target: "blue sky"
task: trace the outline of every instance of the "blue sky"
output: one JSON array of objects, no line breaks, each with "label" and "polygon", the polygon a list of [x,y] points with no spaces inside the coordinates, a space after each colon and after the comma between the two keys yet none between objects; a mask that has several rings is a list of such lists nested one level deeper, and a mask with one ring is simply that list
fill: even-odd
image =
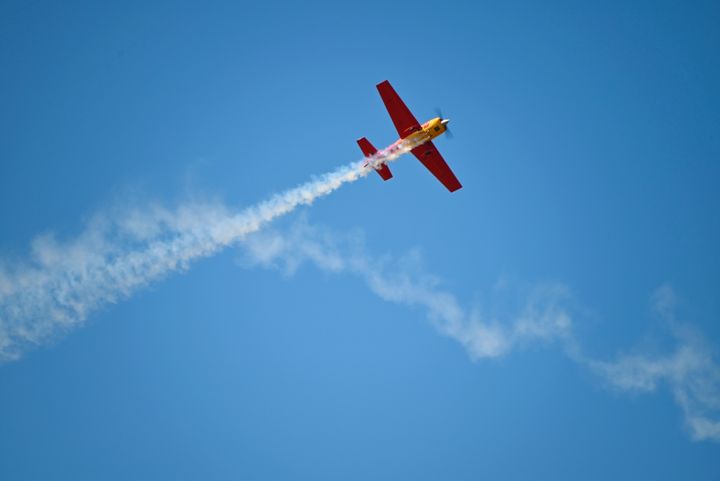
[{"label": "blue sky", "polygon": [[[361,3],[132,3],[112,5],[5,2],[0,8],[0,226],[0,341],[21,327],[39,334],[37,345],[23,343],[0,368],[0,479],[584,479],[716,479],[720,473],[719,289],[720,159],[720,12],[714,2],[660,2],[575,3],[571,2]],[[465,187],[450,195],[409,155],[391,165],[396,178],[384,183],[373,173],[279,219],[257,233],[153,276],[138,268],[139,285],[72,283],[80,275],[66,266],[98,266],[191,231],[198,239],[238,211],[362,157],[354,139],[364,135],[381,147],[397,138],[374,85],[388,78],[419,119],[426,120],[441,106],[456,137],[435,142]],[[52,308],[72,302],[78,309],[65,318]]]}]

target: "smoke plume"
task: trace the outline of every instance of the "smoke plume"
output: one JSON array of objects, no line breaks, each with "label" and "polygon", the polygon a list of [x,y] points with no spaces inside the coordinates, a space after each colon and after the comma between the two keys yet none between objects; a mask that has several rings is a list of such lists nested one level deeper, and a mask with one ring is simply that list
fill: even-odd
[{"label": "smoke plume", "polygon": [[575,333],[576,318],[568,288],[561,284],[539,285],[531,291],[518,310],[504,320],[485,315],[477,308],[468,307],[419,266],[417,254],[398,261],[369,256],[360,243],[300,222],[287,233],[261,231],[269,222],[367,175],[380,162],[391,162],[418,145],[404,142],[394,150],[340,168],[238,212],[219,203],[193,203],[170,209],[156,205],[112,215],[96,215],[76,238],[60,242],[51,235],[41,235],[32,242],[30,259],[20,262],[0,261],[0,361],[18,360],[29,347],[44,344],[81,325],[94,310],[127,297],[139,289],[175,271],[187,269],[192,262],[233,245],[241,245],[247,262],[268,266],[280,265],[289,273],[308,261],[327,271],[360,276],[371,291],[384,300],[422,310],[431,324],[442,334],[458,342],[473,360],[500,357],[529,344],[557,345],[572,360],[586,366],[612,388],[624,392],[651,392],[663,387],[669,389],[682,412],[692,439],[720,441],[720,367],[710,346],[700,334],[674,319],[675,294],[669,286],[660,287],[653,298],[657,313],[670,327],[675,347],[670,353],[649,355],[641,352],[622,354],[610,360],[584,355]]},{"label": "smoke plume", "polygon": [[454,293],[443,288],[438,278],[424,271],[418,252],[399,258],[371,256],[365,251],[361,237],[356,235],[340,235],[301,220],[283,234],[270,230],[256,233],[243,240],[243,263],[281,269],[291,275],[304,263],[310,263],[325,271],[355,275],[363,280],[370,290],[385,301],[401,304],[420,310],[431,324],[442,334],[459,343],[473,360],[498,358],[529,345],[555,346],[565,353],[569,359],[587,368],[612,389],[628,393],[650,393],[662,388],[669,390],[683,415],[685,426],[692,439],[720,441],[720,365],[712,348],[698,331],[674,318],[676,294],[670,286],[662,285],[652,296],[654,311],[670,332],[668,343],[673,346],[667,353],[648,353],[636,350],[631,353],[621,353],[609,359],[588,355],[576,335],[579,308],[565,285],[557,283],[535,285],[512,309],[502,309],[492,316],[475,306],[465,306]]},{"label": "smoke plume", "polygon": [[380,152],[369,158],[344,166],[297,187],[274,195],[267,200],[237,212],[216,204],[190,204],[171,210],[158,206],[122,213],[115,216],[97,215],[77,238],[62,242],[49,235],[38,236],[32,243],[30,259],[23,262],[0,261],[0,361],[18,359],[27,348],[45,343],[83,323],[89,313],[104,305],[129,296],[138,289],[174,271],[186,269],[192,261],[209,256],[233,244],[277,218],[291,212],[299,206],[312,204],[315,200],[365,176],[381,163],[392,162],[422,142],[405,140],[392,150]]}]

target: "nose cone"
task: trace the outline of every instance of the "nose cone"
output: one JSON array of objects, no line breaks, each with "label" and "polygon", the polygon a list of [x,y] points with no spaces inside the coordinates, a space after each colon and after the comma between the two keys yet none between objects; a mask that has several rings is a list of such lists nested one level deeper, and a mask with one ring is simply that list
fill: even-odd
[{"label": "nose cone", "polygon": [[449,119],[442,119],[441,122],[441,123],[444,127],[449,121]]}]

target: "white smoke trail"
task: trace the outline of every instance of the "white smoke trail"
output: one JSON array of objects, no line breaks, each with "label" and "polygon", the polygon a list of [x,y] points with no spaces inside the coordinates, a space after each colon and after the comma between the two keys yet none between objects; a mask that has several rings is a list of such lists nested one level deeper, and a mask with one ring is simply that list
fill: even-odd
[{"label": "white smoke trail", "polygon": [[442,288],[438,279],[424,272],[418,255],[406,256],[399,261],[386,258],[374,258],[365,252],[362,239],[356,235],[344,236],[312,226],[301,220],[286,232],[263,231],[247,237],[243,243],[244,263],[281,268],[291,274],[304,262],[311,263],[325,271],[350,274],[361,278],[372,292],[384,300],[421,309],[440,333],[458,342],[473,360],[501,357],[525,345],[541,343],[560,347],[570,359],[588,368],[612,388],[624,392],[653,392],[663,386],[669,390],[682,413],[687,431],[694,440],[720,441],[720,362],[715,358],[716,352],[700,333],[674,319],[675,293],[669,286],[663,286],[655,292],[653,302],[656,314],[671,327],[671,340],[675,345],[673,350],[664,354],[636,352],[618,356],[612,361],[584,354],[574,332],[577,321],[577,309],[566,286],[557,283],[536,285],[516,308],[492,316],[484,315],[481,309],[465,307],[455,294]]},{"label": "white smoke trail", "polygon": [[80,325],[90,312],[108,303],[114,302],[173,271],[186,268],[191,261],[211,255],[260,229],[271,221],[336,190],[367,175],[380,163],[389,163],[421,144],[421,140],[399,142],[393,149],[379,152],[373,157],[347,165],[236,213],[220,205],[185,205],[172,212],[157,206],[114,218],[97,216],[76,239],[61,244],[48,235],[36,238],[32,245],[31,261],[19,263],[0,262],[0,361],[18,359],[27,347],[47,342],[59,334]]},{"label": "white smoke trail", "polygon": [[[422,308],[441,333],[459,342],[473,359],[493,358],[507,354],[519,346],[538,341],[561,345],[570,358],[587,366],[618,390],[646,392],[666,384],[682,410],[687,427],[694,439],[720,440],[720,367],[711,348],[699,336],[681,328],[675,328],[676,349],[673,353],[657,356],[638,354],[621,356],[612,361],[589,358],[581,353],[573,333],[574,320],[568,305],[567,289],[560,285],[542,286],[534,291],[517,315],[506,322],[483,318],[477,310],[465,308],[452,293],[439,289],[435,278],[401,264],[388,269],[362,251],[352,252],[335,245],[331,236],[318,236],[314,230],[301,229],[286,235],[269,234],[262,238],[246,236],[258,231],[274,219],[365,176],[380,162],[391,162],[418,145],[405,142],[391,152],[382,152],[371,159],[350,164],[237,213],[220,204],[187,204],[173,211],[155,205],[117,216],[96,216],[77,238],[61,244],[48,234],[34,239],[31,260],[21,263],[0,262],[0,361],[18,359],[27,347],[47,342],[63,332],[79,326],[93,310],[128,296],[138,289],[174,271],[187,268],[190,262],[217,252],[244,239],[246,250],[256,261],[267,264],[279,259],[292,269],[304,260],[310,260],[323,269],[361,276],[372,291],[385,300]],[[672,318],[672,290],[664,289],[656,297],[657,310],[665,318]]]},{"label": "white smoke trail", "polygon": [[424,272],[417,252],[396,260],[389,258],[374,258],[365,252],[362,239],[355,235],[343,236],[310,225],[302,218],[290,230],[280,233],[271,229],[248,236],[241,244],[244,249],[244,261],[251,265],[278,266],[291,275],[303,262],[309,262],[326,271],[351,274],[362,278],[372,292],[384,300],[422,309],[440,333],[459,342],[473,360],[495,358],[507,354],[519,346],[536,342],[562,342],[568,350],[573,349],[571,316],[569,310],[569,289],[559,283],[534,286],[519,315],[509,322],[484,318],[478,310],[466,310],[453,293],[442,289],[437,278]]}]

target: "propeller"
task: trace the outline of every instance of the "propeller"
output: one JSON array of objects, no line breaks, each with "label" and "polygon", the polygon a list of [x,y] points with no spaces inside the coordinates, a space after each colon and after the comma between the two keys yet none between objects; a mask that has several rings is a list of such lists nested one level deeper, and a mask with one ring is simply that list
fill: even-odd
[{"label": "propeller", "polygon": [[436,114],[441,120],[441,121],[445,127],[445,133],[448,139],[453,139],[454,137],[452,133],[447,124],[449,121],[449,119],[445,119],[440,108],[436,108],[435,110]]}]

